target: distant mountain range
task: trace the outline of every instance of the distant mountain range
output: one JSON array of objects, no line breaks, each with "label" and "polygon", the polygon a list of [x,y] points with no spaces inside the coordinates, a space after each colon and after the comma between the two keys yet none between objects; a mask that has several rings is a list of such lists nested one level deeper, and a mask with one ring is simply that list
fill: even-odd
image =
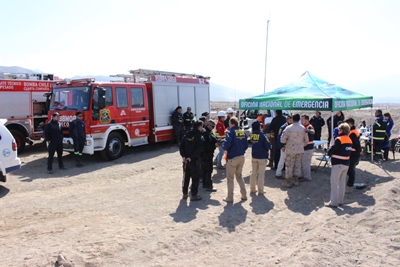
[{"label": "distant mountain range", "polygon": [[[367,95],[375,95],[374,100],[375,103],[398,103],[400,100],[400,95],[389,92],[397,92],[400,87],[400,78],[396,75],[385,77],[387,78],[368,82],[353,83],[356,88],[363,88],[363,93]],[[242,98],[246,98],[254,95],[254,93],[246,92],[238,90],[214,83],[211,80],[210,87],[210,95],[211,101],[228,101],[230,102],[237,101]],[[43,73],[39,70],[33,70],[17,66],[6,67],[4,66],[0,66],[0,75],[2,72],[19,73]],[[102,75],[87,75],[83,76],[67,77],[77,79],[87,77],[95,78],[96,81],[103,81],[118,80],[118,78],[114,78]],[[381,90],[379,94],[375,91]]]},{"label": "distant mountain range", "polygon": [[[227,101],[231,102],[233,101],[237,101],[241,98],[250,97],[251,94],[238,90],[230,88],[211,82],[210,85],[210,97],[211,101]],[[39,70],[32,70],[21,67],[15,66],[8,67],[0,66],[0,72],[17,73],[44,73]],[[73,79],[86,78],[88,77],[93,78],[97,81],[102,81],[107,82],[111,80],[116,81],[119,79],[111,77],[102,75],[86,75],[84,76],[80,75],[71,77],[67,77]]]}]

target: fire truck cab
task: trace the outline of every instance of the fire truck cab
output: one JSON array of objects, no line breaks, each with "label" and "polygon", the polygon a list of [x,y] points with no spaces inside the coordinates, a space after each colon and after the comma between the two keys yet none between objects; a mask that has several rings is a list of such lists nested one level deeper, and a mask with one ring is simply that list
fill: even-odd
[{"label": "fire truck cab", "polygon": [[78,111],[82,112],[85,124],[86,142],[83,153],[92,154],[98,150],[105,159],[113,160],[122,156],[125,146],[137,146],[155,142],[174,140],[171,118],[171,114],[177,106],[191,107],[195,115],[210,110],[209,78],[198,75],[184,74],[140,69],[131,71],[129,75],[111,75],[124,80],[109,82],[97,82],[91,78],[75,80],[66,80],[55,85],[53,89],[50,105],[49,120],[53,112],[58,112],[60,116],[60,124],[62,128],[64,137],[63,144],[66,151],[73,152],[73,140],[68,134],[69,123],[76,118],[74,114]]},{"label": "fire truck cab", "polygon": [[0,73],[0,111],[1,117],[7,119],[5,126],[12,134],[16,141],[19,153],[23,151],[27,142],[32,143],[32,140],[37,140],[41,138],[43,134],[43,130],[47,117],[49,99],[46,97],[51,90],[54,82],[54,75],[50,74],[34,73],[30,74],[24,73]]}]

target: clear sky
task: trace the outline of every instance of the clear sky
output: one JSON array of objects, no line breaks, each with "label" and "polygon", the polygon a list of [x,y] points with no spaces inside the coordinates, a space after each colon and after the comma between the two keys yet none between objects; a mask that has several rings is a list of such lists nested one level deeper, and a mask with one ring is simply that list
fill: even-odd
[{"label": "clear sky", "polygon": [[65,78],[77,75],[104,75],[124,73],[131,69],[142,68],[200,74],[210,76],[213,82],[255,95],[264,93],[264,72],[267,20],[270,19],[268,47],[267,80],[266,91],[270,91],[295,79],[307,70],[316,76],[354,91],[393,101],[393,96],[400,88],[400,0],[319,0],[267,1],[205,0],[201,1],[159,0],[35,0],[1,0],[0,31],[0,66],[17,66],[49,72]]}]

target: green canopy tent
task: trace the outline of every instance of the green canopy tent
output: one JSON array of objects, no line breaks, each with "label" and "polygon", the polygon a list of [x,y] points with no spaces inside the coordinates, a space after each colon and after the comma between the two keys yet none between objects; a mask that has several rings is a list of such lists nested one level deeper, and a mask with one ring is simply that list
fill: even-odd
[{"label": "green canopy tent", "polygon": [[263,94],[249,98],[239,100],[239,105],[240,109],[249,110],[260,110],[264,109],[281,110],[311,110],[332,111],[349,110],[372,107],[373,103],[373,100],[372,96],[367,96],[357,93],[351,91],[327,82],[312,75],[307,71],[293,82],[287,85]]},{"label": "green canopy tent", "polygon": [[[350,110],[373,107],[373,97],[360,94],[343,88],[323,80],[312,75],[306,70],[298,79],[287,85],[263,94],[249,98],[239,100],[239,107],[243,110],[264,110],[268,109],[275,110],[308,110],[331,111],[331,118],[334,111]],[[332,119],[331,129],[334,128]],[[372,161],[372,152],[371,159]]]}]

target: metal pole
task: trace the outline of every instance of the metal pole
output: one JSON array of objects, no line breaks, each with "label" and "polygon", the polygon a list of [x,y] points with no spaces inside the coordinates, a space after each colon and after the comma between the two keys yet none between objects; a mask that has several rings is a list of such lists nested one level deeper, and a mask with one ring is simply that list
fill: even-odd
[{"label": "metal pole", "polygon": [[265,60],[265,64],[264,81],[264,94],[266,91],[266,76],[267,64],[267,60],[268,44],[268,33],[270,20],[268,18],[267,23],[266,39],[266,43]]}]

